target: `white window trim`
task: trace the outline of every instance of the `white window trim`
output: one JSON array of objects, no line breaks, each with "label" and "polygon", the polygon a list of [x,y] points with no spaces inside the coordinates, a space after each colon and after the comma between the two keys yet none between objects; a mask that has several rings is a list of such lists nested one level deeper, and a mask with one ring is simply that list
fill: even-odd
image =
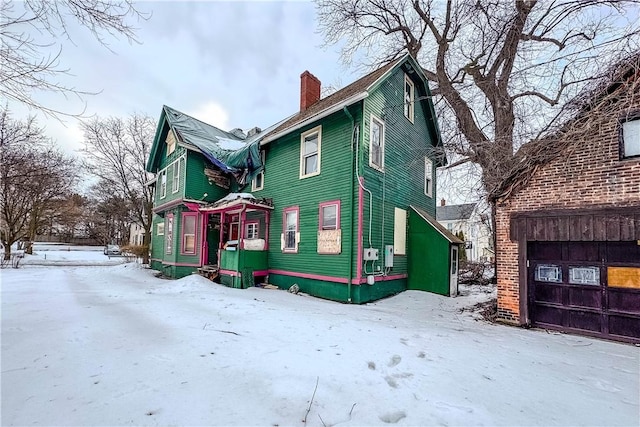
[{"label": "white window trim", "polygon": [[[322,130],[322,126],[318,126],[305,132],[301,134],[300,145],[300,173],[299,178],[301,179],[319,175],[321,171],[321,150]],[[304,142],[306,137],[314,133],[318,133],[317,153],[318,159],[318,166],[316,171],[308,174],[304,174]]]},{"label": "white window trim", "polygon": [[[261,160],[263,165],[263,170],[253,178],[252,183],[252,191],[258,191],[263,189],[264,187],[264,175],[265,155],[265,151],[260,151]],[[259,188],[256,184],[258,175],[259,176],[261,176],[261,185]]]},{"label": "white window trim", "polygon": [[[429,197],[433,197],[434,186],[433,173],[433,161],[429,158],[425,156],[424,189],[424,194]],[[428,181],[431,185],[429,186],[427,185]],[[427,172],[430,172],[428,177]]]},{"label": "white window trim", "polygon": [[[384,121],[377,117],[371,114],[370,118],[369,135],[369,166],[384,173],[385,155],[385,141],[386,125]],[[382,130],[381,135],[381,164],[380,166],[373,164],[372,147],[372,132],[374,120],[380,125]]]},{"label": "white window trim", "polygon": [[403,109],[403,113],[407,119],[412,123],[414,123],[415,109],[415,86],[414,82],[410,79],[408,75],[405,74],[403,89],[402,93],[403,99],[403,104],[407,103],[405,96],[406,84],[408,83],[410,87],[410,98],[408,110],[408,115],[404,113],[404,107]]},{"label": "white window trim", "polygon": [[157,223],[156,226],[156,235],[159,236],[164,236],[165,223],[163,222],[161,223]]},{"label": "white window trim", "polygon": [[[245,238],[249,240],[254,239],[258,239],[259,233],[259,223],[257,222],[248,222],[245,226]],[[254,234],[253,232],[254,237],[249,237],[250,233],[250,228],[254,228]]]},{"label": "white window trim", "polygon": [[166,168],[161,172],[160,179],[160,199],[164,199],[166,197],[167,191],[167,172]]},{"label": "white window trim", "polygon": [[180,186],[179,181],[180,183],[180,174],[181,158],[180,158],[175,162],[173,164],[172,194],[178,192]]}]

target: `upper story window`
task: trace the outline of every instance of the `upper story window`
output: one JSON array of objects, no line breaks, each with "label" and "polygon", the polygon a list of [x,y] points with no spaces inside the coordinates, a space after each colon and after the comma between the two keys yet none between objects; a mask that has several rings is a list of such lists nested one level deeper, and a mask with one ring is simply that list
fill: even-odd
[{"label": "upper story window", "polygon": [[325,202],[320,204],[319,221],[319,230],[336,230],[340,228],[340,201]]},{"label": "upper story window", "polygon": [[640,156],[640,112],[632,118],[628,119],[621,124],[620,145],[621,143],[621,157],[626,158]]},{"label": "upper story window", "polygon": [[180,166],[181,160],[179,160],[173,163],[173,171],[172,188],[172,192],[174,193],[178,191],[179,187]]},{"label": "upper story window", "polygon": [[414,84],[409,77],[405,74],[404,83],[404,113],[405,117],[413,123],[414,121],[414,110],[415,100],[414,96],[415,88]]},{"label": "upper story window", "polygon": [[160,180],[160,197],[161,199],[165,197],[166,197],[167,177],[167,173],[165,169],[162,173],[161,171]]},{"label": "upper story window", "polygon": [[170,129],[167,135],[166,141],[167,147],[167,156],[168,156],[175,151],[176,143],[176,139],[173,131]]},{"label": "upper story window", "polygon": [[384,167],[384,154],[385,132],[385,127],[384,122],[371,115],[370,136],[369,165],[382,171]]},{"label": "upper story window", "polygon": [[433,197],[433,164],[432,160],[425,156],[425,158],[424,193],[426,195],[429,197]]},{"label": "upper story window", "polygon": [[261,160],[263,165],[263,170],[255,176],[253,180],[252,181],[252,191],[256,191],[261,190],[264,188],[264,175],[265,155],[265,151],[260,151]]},{"label": "upper story window", "polygon": [[300,178],[303,178],[320,174],[321,148],[321,128],[320,126],[306,132],[301,135],[301,149],[300,172]]}]

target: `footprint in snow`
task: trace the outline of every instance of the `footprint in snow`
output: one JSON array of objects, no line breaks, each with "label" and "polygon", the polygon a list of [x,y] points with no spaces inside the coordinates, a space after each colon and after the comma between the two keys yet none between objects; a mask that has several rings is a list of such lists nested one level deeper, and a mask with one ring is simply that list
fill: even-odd
[{"label": "footprint in snow", "polygon": [[374,370],[376,369],[376,365],[373,361],[369,361],[368,363],[368,367],[370,370]]},{"label": "footprint in snow", "polygon": [[397,411],[395,412],[387,413],[379,416],[379,419],[384,422],[390,424],[394,424],[398,422],[407,416],[405,412],[403,411]]},{"label": "footprint in snow", "polygon": [[390,360],[388,363],[388,366],[391,367],[397,366],[401,361],[402,360],[401,356],[397,355],[394,355]]}]

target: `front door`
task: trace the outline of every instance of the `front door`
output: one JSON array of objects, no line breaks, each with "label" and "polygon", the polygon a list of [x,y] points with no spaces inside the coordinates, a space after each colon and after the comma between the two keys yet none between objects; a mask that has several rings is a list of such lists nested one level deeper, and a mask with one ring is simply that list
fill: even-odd
[{"label": "front door", "polygon": [[458,286],[458,247],[452,244],[451,249],[450,272],[450,296],[457,296]]}]

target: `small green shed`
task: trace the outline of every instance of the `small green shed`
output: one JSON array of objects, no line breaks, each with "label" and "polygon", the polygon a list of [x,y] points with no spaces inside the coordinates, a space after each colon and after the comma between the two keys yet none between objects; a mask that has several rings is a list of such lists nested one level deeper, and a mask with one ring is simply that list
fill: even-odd
[{"label": "small green shed", "polygon": [[424,210],[414,206],[410,206],[409,214],[408,237],[408,289],[426,291],[448,296],[456,296],[458,291],[458,283],[459,245],[464,243],[440,224]]}]

